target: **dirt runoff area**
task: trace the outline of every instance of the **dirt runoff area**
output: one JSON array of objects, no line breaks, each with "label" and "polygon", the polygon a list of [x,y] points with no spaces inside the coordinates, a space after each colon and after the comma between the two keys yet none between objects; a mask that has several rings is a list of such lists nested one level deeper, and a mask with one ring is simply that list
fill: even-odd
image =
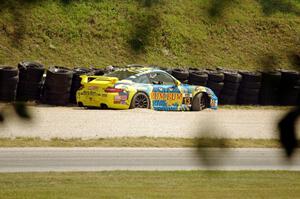
[{"label": "dirt runoff area", "polygon": [[278,138],[277,122],[288,110],[273,110],[253,109],[249,110],[241,109],[233,109],[207,110],[199,112],[161,112],[157,111],[140,109],[128,110],[90,110],[74,107],[48,107],[30,106],[29,108],[33,119],[29,122],[24,122],[15,117],[7,117],[5,123],[0,125],[0,137],[4,138],[27,137],[38,137],[43,139],[60,138],[68,139],[75,138],[89,139],[119,137],[173,137],[192,138],[196,137],[203,138],[226,138],[233,139],[242,138],[265,139]]}]

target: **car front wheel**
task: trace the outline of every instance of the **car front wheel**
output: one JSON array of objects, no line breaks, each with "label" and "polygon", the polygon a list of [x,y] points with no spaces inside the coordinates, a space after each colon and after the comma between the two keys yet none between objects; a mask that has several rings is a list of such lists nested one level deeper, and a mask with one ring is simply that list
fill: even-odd
[{"label": "car front wheel", "polygon": [[206,95],[202,93],[198,93],[193,99],[192,104],[192,111],[200,111],[205,109],[206,107],[207,109],[207,105],[208,99]]}]

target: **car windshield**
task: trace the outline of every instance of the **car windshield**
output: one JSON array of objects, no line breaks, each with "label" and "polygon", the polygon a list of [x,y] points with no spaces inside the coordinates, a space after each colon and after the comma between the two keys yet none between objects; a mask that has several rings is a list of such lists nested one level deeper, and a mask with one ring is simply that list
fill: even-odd
[{"label": "car windshield", "polygon": [[120,80],[126,79],[129,78],[129,77],[137,74],[137,72],[125,70],[123,71],[114,71],[110,73],[104,75],[104,76],[111,77],[116,77]]}]

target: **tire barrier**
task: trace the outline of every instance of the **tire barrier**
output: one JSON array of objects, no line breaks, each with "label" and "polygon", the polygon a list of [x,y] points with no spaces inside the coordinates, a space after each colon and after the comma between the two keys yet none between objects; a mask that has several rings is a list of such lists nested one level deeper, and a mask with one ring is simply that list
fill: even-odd
[{"label": "tire barrier", "polygon": [[243,105],[255,105],[259,104],[259,95],[261,84],[262,76],[260,72],[249,72],[243,71],[239,73],[242,75],[242,81],[241,81],[238,93],[238,101],[237,99],[238,104]]},{"label": "tire barrier", "polygon": [[101,76],[105,74],[107,71],[105,69],[101,68],[91,68],[89,69],[92,74]]},{"label": "tire barrier", "polygon": [[242,74],[241,76],[238,72],[232,71],[224,71],[224,86],[221,92],[221,94],[219,100],[220,104],[228,105],[232,105],[237,104],[237,98],[241,80],[242,80]]},{"label": "tire barrier", "polygon": [[298,72],[286,70],[281,70],[281,79],[279,92],[280,92],[279,100],[281,105],[287,106],[291,106],[299,104],[298,102],[299,98],[300,90],[300,75]]},{"label": "tire barrier", "polygon": [[183,83],[187,83],[189,74],[188,70],[182,69],[173,69],[172,71],[172,75],[181,82]]},{"label": "tire barrier", "polygon": [[81,67],[77,67],[73,69],[73,74],[71,87],[70,92],[70,102],[74,104],[76,104],[76,93],[79,88],[80,88],[81,84],[81,80],[80,76],[85,74],[94,75],[94,70],[92,69]]},{"label": "tire barrier", "polygon": [[260,105],[278,105],[279,103],[279,99],[280,91],[279,93],[281,78],[281,72],[277,71],[265,71],[267,72],[262,72],[262,79],[260,91],[259,102]]},{"label": "tire barrier", "polygon": [[16,96],[18,80],[19,79],[18,74],[18,69],[13,67],[7,66],[0,66],[0,101],[7,102],[11,102],[15,100]]},{"label": "tire barrier", "polygon": [[19,74],[19,80],[17,90],[17,95],[16,99],[19,101],[29,101],[40,100],[42,85],[43,87],[43,82],[42,80],[45,69],[43,65],[35,62],[21,62],[18,64]]},{"label": "tire barrier", "polygon": [[43,90],[43,93],[42,102],[47,104],[54,105],[61,105],[59,106],[67,105],[69,102],[70,96],[70,92],[72,81],[73,75],[73,71],[69,69],[68,68],[55,66],[56,67],[51,67],[47,70],[45,82]]},{"label": "tire barrier", "polygon": [[[216,70],[210,69],[188,68],[190,69],[173,69],[165,67],[161,69],[171,74],[180,81],[184,83],[188,83],[194,85],[206,86],[212,89],[219,98],[220,104],[238,105],[278,105],[291,106],[298,105],[300,101],[300,73],[295,71],[285,70],[281,70],[262,72],[235,71],[222,68],[217,68]],[[104,68],[75,68],[72,70],[62,67],[51,67],[47,70],[45,79],[45,69],[43,65],[33,62],[20,62],[17,68],[6,66],[0,66],[0,101],[11,102],[15,100],[22,101],[40,101],[43,103],[54,105],[66,105],[70,103],[76,103],[76,93],[81,85],[80,75],[86,74],[97,75],[103,75],[109,71],[113,71],[119,67],[112,66]]]},{"label": "tire barrier", "polygon": [[207,87],[213,90],[216,96],[219,97],[223,88],[224,84],[224,73],[217,71],[207,70],[208,76],[208,78]]},{"label": "tire barrier", "polygon": [[206,86],[207,84],[208,78],[208,74],[206,72],[198,70],[190,70],[189,72],[188,83],[192,85]]}]

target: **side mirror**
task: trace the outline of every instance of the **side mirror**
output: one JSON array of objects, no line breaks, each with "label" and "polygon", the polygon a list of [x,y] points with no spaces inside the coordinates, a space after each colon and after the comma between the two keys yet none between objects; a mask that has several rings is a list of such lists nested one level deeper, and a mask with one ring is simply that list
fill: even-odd
[{"label": "side mirror", "polygon": [[176,86],[180,86],[181,84],[181,82],[177,80],[176,80],[175,84]]}]

